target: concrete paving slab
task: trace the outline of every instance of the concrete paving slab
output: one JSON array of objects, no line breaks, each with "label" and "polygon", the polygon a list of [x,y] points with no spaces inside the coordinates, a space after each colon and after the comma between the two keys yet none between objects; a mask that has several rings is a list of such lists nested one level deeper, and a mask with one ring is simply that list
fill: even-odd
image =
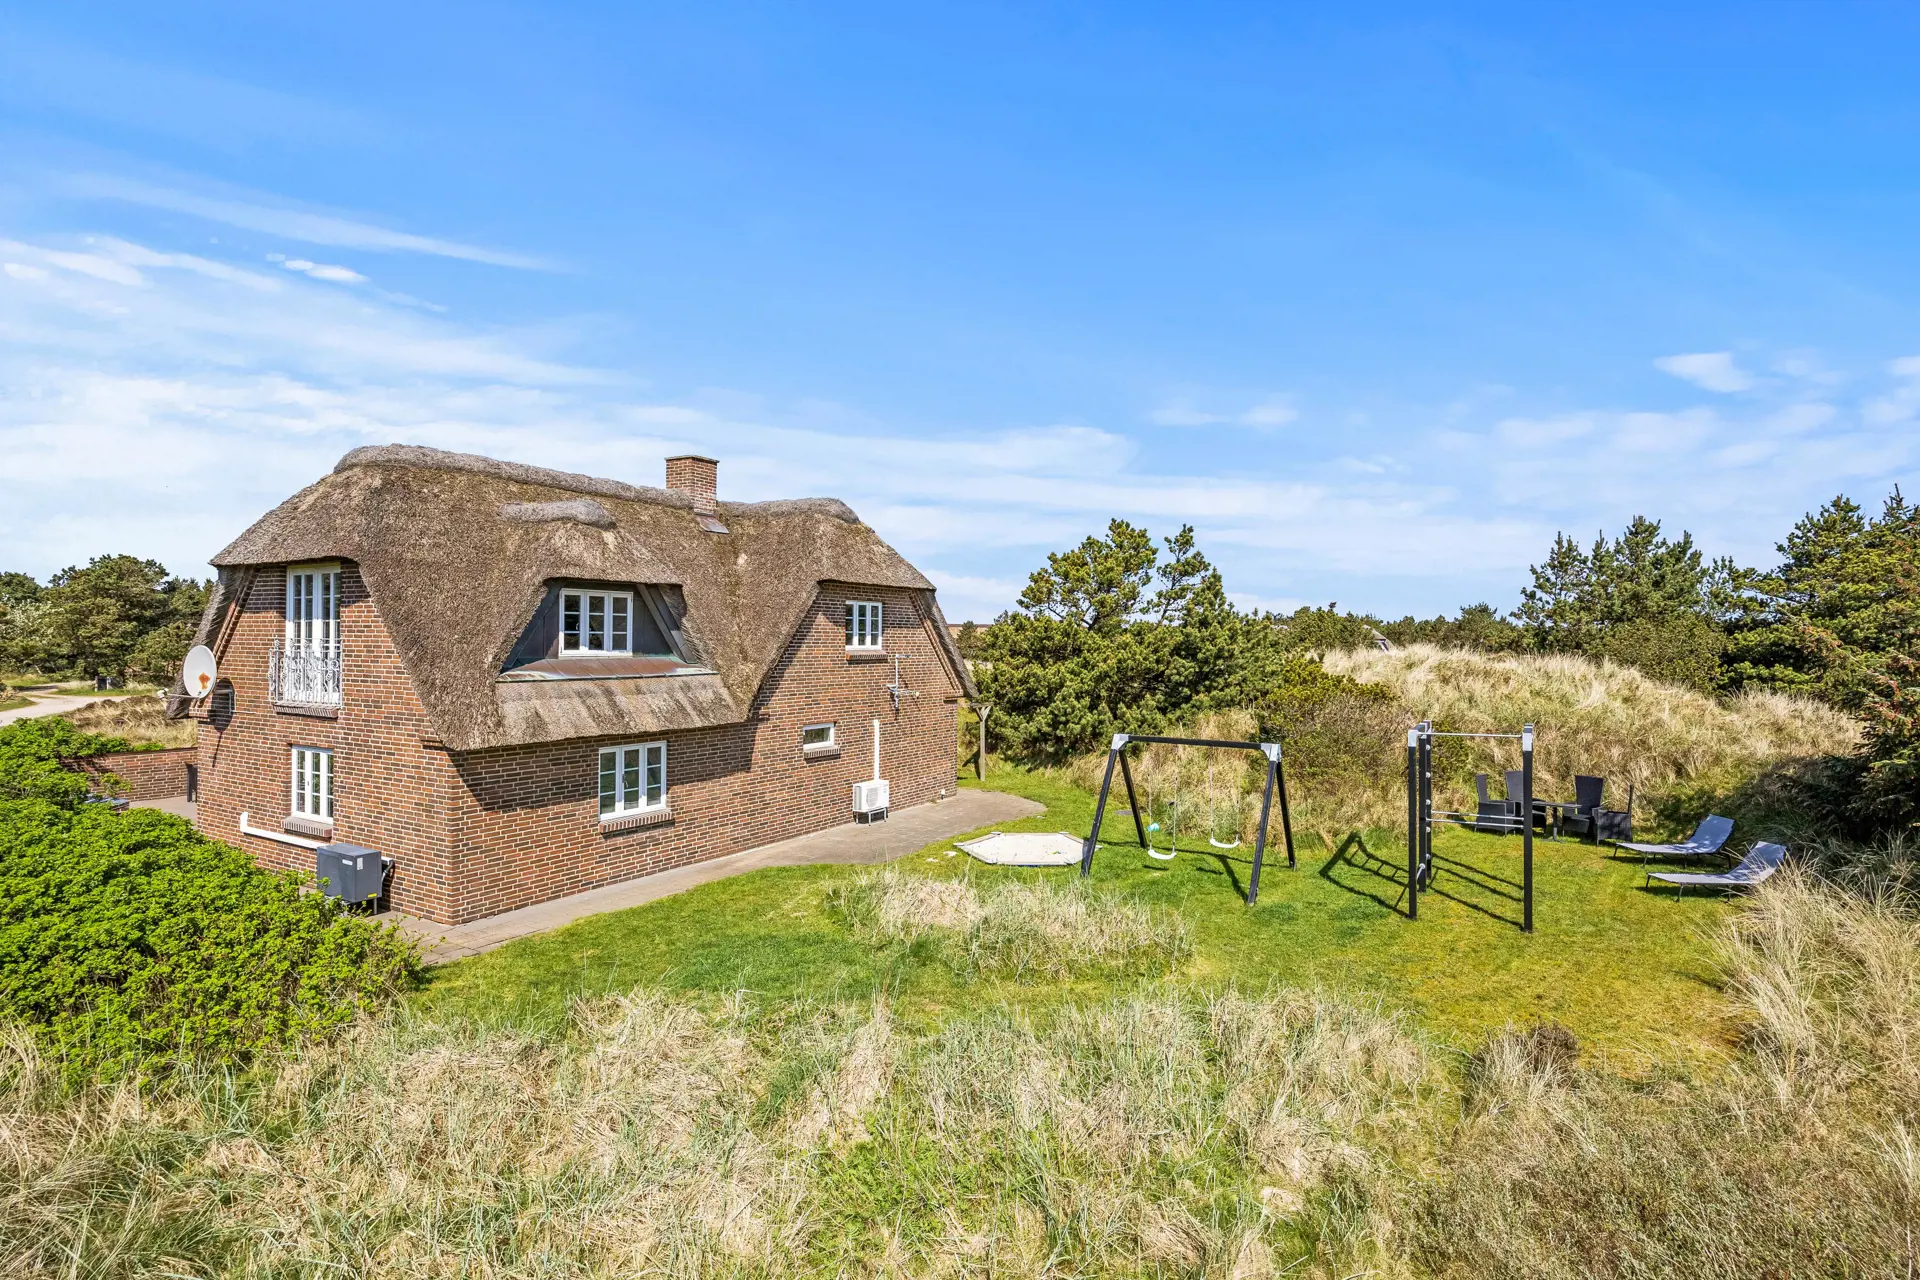
[{"label": "concrete paving slab", "polygon": [[1024,798],[997,792],[964,790],[949,799],[897,811],[884,822],[869,825],[850,823],[761,847],[549,901],[458,926],[447,926],[395,913],[382,915],[420,941],[427,963],[440,963],[485,952],[518,938],[555,929],[591,915],[642,905],[709,882],[765,867],[822,864],[877,864],[903,856],[939,840],[1044,812],[1044,806]]},{"label": "concrete paving slab", "polygon": [[131,802],[129,809],[153,808],[182,817],[191,822],[197,818],[197,804],[183,796]]}]

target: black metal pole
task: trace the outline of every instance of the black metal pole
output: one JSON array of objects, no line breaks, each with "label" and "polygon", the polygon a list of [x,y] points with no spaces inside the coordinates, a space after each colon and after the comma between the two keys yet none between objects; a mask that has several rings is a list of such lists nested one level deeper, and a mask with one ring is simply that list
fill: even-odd
[{"label": "black metal pole", "polygon": [[1533,933],[1533,789],[1534,725],[1528,724],[1523,727],[1522,742],[1523,768],[1523,932]]},{"label": "black metal pole", "polygon": [[1290,812],[1284,774],[1283,755],[1277,750],[1271,765],[1277,786],[1280,805],[1281,820],[1288,859],[1288,865],[1291,870],[1297,867],[1295,848],[1290,822]]},{"label": "black metal pole", "polygon": [[1409,920],[1417,919],[1418,905],[1419,811],[1418,752],[1419,729],[1408,730],[1407,749],[1407,810],[1408,814],[1407,857],[1408,886],[1407,895]]},{"label": "black metal pole", "polygon": [[1274,786],[1274,762],[1269,758],[1266,774],[1261,813],[1257,835],[1254,861],[1246,901],[1249,906],[1256,904],[1258,893],[1260,872],[1263,861]]},{"label": "black metal pole", "polygon": [[1120,755],[1120,747],[1116,744],[1110,751],[1094,815],[1091,831],[1083,846],[1081,869],[1083,878],[1090,874],[1094,853],[1101,830],[1116,758]]},{"label": "black metal pole", "polygon": [[1430,733],[1423,731],[1429,726],[1423,726],[1419,764],[1420,782],[1420,825],[1421,847],[1420,873],[1427,883],[1431,883],[1433,854],[1432,841],[1432,775],[1433,743]]},{"label": "black metal pole", "polygon": [[1145,824],[1142,817],[1125,751],[1125,743],[1114,748],[1118,752],[1120,768],[1128,799],[1130,809],[1135,823],[1137,837],[1142,849],[1149,848]]}]

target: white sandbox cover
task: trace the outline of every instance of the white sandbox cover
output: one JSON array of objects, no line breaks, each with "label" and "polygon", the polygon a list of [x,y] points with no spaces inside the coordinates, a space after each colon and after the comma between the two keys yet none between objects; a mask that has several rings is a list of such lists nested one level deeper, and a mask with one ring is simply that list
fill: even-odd
[{"label": "white sandbox cover", "polygon": [[994,832],[978,839],[958,843],[957,847],[976,859],[986,863],[1011,866],[1061,866],[1077,864],[1081,858],[1082,838],[1066,833],[1008,833]]}]

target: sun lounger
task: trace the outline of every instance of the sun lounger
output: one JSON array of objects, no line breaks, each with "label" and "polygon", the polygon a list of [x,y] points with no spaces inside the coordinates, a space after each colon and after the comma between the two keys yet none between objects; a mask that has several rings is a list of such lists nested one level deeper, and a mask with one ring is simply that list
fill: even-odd
[{"label": "sun lounger", "polygon": [[1688,886],[1708,887],[1725,889],[1750,888],[1766,880],[1784,864],[1788,852],[1784,846],[1774,843],[1758,842],[1737,866],[1726,872],[1717,874],[1656,872],[1648,873],[1648,883],[1655,879],[1676,886],[1682,894]]},{"label": "sun lounger", "polygon": [[1656,855],[1667,857],[1694,857],[1721,853],[1734,828],[1734,820],[1716,815],[1709,815],[1698,826],[1692,836],[1683,842],[1662,844],[1622,842],[1617,847],[1643,853],[1643,867],[1649,856]]}]

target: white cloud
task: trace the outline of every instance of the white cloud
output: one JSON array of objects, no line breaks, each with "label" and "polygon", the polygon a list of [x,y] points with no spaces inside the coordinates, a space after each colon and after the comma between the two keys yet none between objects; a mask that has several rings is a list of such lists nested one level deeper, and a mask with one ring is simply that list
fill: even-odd
[{"label": "white cloud", "polygon": [[[826,492],[841,497],[939,583],[950,618],[986,620],[1007,606],[1042,557],[1126,517],[1162,535],[1189,521],[1241,600],[1290,608],[1302,594],[1393,608],[1402,591],[1475,599],[1521,579],[1558,530],[1616,529],[1637,510],[1692,530],[1707,547],[1761,561],[1790,520],[1839,489],[1868,490],[1913,474],[1920,437],[1816,401],[1795,399],[1674,414],[1600,410],[1505,417],[1476,429],[1460,418],[1428,438],[1393,438],[1378,426],[1342,429],[1342,456],[1265,459],[1248,449],[1223,458],[1079,422],[936,434],[882,421],[830,401],[783,403],[727,388],[643,395],[634,377],[571,359],[566,325],[534,331],[487,330],[396,304],[370,286],[343,291],[313,273],[325,263],[291,256],[270,272],[102,237],[1,241],[0,316],[0,446],[13,486],[0,510],[0,566],[43,574],[103,551],[136,548],[190,572],[259,515],[362,443],[415,442],[657,484],[664,455],[692,449],[722,458],[722,496],[746,500]],[[1215,418],[1237,421],[1275,405],[1268,396]]]},{"label": "white cloud", "polygon": [[1725,351],[1673,355],[1654,359],[1655,368],[1713,392],[1730,393],[1745,391],[1754,386],[1754,378],[1736,364],[1731,353]]},{"label": "white cloud", "polygon": [[287,258],[281,255],[269,255],[269,260],[276,261],[286,270],[302,273],[312,278],[329,282],[354,284],[366,282],[367,276],[341,265],[319,264],[305,259]]},{"label": "white cloud", "polygon": [[126,178],[95,174],[74,174],[59,180],[65,194],[87,198],[115,200],[178,212],[240,228],[314,244],[382,252],[409,252],[521,269],[551,269],[552,264],[538,258],[454,241],[404,232],[345,217],[267,204],[255,199],[222,198],[188,192]]},{"label": "white cloud", "polygon": [[1170,398],[1148,413],[1148,420],[1155,425],[1173,427],[1195,427],[1213,425],[1235,425],[1266,429],[1280,427],[1296,421],[1299,415],[1287,397],[1275,394],[1267,396],[1243,409],[1215,412],[1198,407],[1190,397]]}]

